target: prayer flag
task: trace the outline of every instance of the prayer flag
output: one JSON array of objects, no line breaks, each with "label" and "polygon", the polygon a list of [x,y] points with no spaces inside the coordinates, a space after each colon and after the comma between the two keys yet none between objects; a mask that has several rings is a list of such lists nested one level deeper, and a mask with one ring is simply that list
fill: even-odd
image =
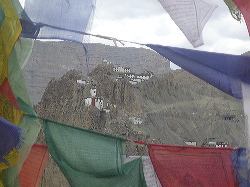
[{"label": "prayer flag", "polygon": [[236,178],[236,174],[234,171],[234,167],[232,159],[232,154],[234,150],[230,148],[217,148],[195,147],[173,146],[150,144],[149,147],[149,154],[155,170],[160,181],[163,187],[169,186],[173,187],[186,186],[202,186],[204,187],[221,186],[233,187],[238,186],[238,182]]},{"label": "prayer flag", "polygon": [[22,26],[24,28],[21,36],[30,38],[51,39],[59,39],[72,41],[76,42],[83,43],[83,39],[84,33],[90,25],[92,17],[94,12],[95,4],[95,0],[69,0],[71,1],[63,0],[54,1],[48,0],[26,0],[24,7],[25,12],[23,12],[21,20]]},{"label": "prayer flag", "polygon": [[250,56],[225,54],[186,49],[182,48],[171,47],[151,44],[146,45],[177,65],[196,76],[217,88],[226,93],[236,98],[241,99],[242,97],[242,93],[241,82],[248,84],[250,84]]},{"label": "prayer flag", "polygon": [[32,147],[27,159],[25,161],[19,174],[20,181],[21,187],[38,187],[40,181],[49,156],[49,154],[47,146],[38,144],[34,144]]},{"label": "prayer flag", "polygon": [[194,47],[198,47],[202,45],[203,45],[202,32],[203,29],[213,12],[217,7],[217,5],[212,5],[209,1],[203,0],[158,0],[166,11],[167,11],[172,19],[184,34],[189,41],[193,46]]},{"label": "prayer flag", "polygon": [[21,142],[21,128],[11,123],[0,117],[0,160],[1,162],[5,162],[5,160],[3,157],[9,153],[14,149],[18,148],[20,146]]},{"label": "prayer flag", "polygon": [[126,139],[93,131],[46,120],[44,122],[46,143],[47,143],[50,153],[57,164],[64,174],[71,186],[92,187],[100,186],[105,187],[117,187],[115,186],[124,187],[132,186],[141,187],[147,186],[143,174],[142,161],[140,158],[127,163],[123,164],[123,145]]},{"label": "prayer flag", "polygon": [[[143,168],[144,175],[147,186],[148,187],[161,187],[160,181],[159,180],[156,174],[151,161],[149,156],[142,156]],[[127,156],[129,157],[125,157],[124,161],[125,163],[133,160],[136,159],[140,158],[140,156]]]},{"label": "prayer flag", "polygon": [[18,17],[12,4],[10,0],[0,0],[0,85],[7,76],[8,78],[8,57],[13,47],[21,32],[21,25]]},{"label": "prayer flag", "polygon": [[16,125],[19,125],[23,112],[21,111],[17,101],[12,91],[11,87],[7,78],[5,78],[3,82],[0,86],[0,117],[1,117]]}]

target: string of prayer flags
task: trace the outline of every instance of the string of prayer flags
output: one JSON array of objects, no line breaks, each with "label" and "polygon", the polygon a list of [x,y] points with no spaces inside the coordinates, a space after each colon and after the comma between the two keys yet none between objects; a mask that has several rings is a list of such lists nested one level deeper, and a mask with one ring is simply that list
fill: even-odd
[{"label": "string of prayer flags", "polygon": [[238,182],[234,171],[234,167],[232,159],[232,154],[234,150],[230,148],[218,148],[196,147],[174,146],[163,145],[149,144],[149,154],[155,170],[160,181],[163,187],[169,186],[173,187],[182,186],[202,186],[206,187],[215,186],[222,186],[233,187],[238,186]]},{"label": "string of prayer flags", "polygon": [[233,1],[237,6],[240,10],[244,18],[248,29],[249,34],[250,36],[250,1],[248,0],[233,0]]},{"label": "string of prayer flags", "polygon": [[202,31],[205,25],[209,19],[213,12],[217,7],[217,5],[214,5],[209,2],[210,1],[202,0],[158,0],[166,11],[167,11],[172,19],[184,34],[188,40],[193,46],[194,47],[198,47],[204,44],[203,42],[202,35]]},{"label": "string of prayer flags", "polygon": [[[19,179],[18,174],[20,170],[23,163],[28,155],[31,148],[40,130],[40,125],[38,120],[27,116],[23,116],[23,113],[26,112],[36,115],[31,103],[25,84],[24,78],[22,70],[22,66],[24,65],[28,58],[31,52],[33,41],[30,39],[20,38],[14,40],[15,44],[10,53],[7,60],[7,65],[5,70],[8,75],[8,82],[10,85],[11,89],[4,88],[4,90],[12,90],[12,94],[7,93],[8,97],[6,98],[15,98],[15,105],[17,101],[19,109],[15,106],[14,109],[19,111],[20,117],[22,120],[16,123],[22,130],[22,137],[23,137],[21,146],[18,149],[18,159],[16,164],[11,167],[7,169],[3,170],[1,179],[4,186],[19,186]],[[23,10],[18,0],[12,0],[12,4],[14,8],[18,21],[19,22],[19,19]],[[8,31],[13,34],[15,32],[10,32],[11,30]],[[21,24],[19,23],[20,27],[21,29]],[[8,41],[11,42],[11,40]]]},{"label": "string of prayer flags", "polygon": [[123,149],[126,139],[93,131],[46,120],[44,122],[45,138],[51,155],[67,179],[71,186],[94,187],[98,186],[107,187],[118,186],[123,187],[131,186],[142,187],[147,186],[143,174],[142,161],[140,158],[127,163],[123,165]]},{"label": "string of prayer flags", "polygon": [[217,88],[226,93],[238,99],[242,99],[242,93],[241,82],[248,84],[250,84],[250,56],[225,54],[201,51],[173,47],[163,46],[159,45],[147,44],[147,46],[154,50],[164,57],[168,59],[177,65],[196,76]]},{"label": "string of prayer flags", "polygon": [[95,0],[72,0],[68,1],[64,0],[55,1],[45,0],[42,1],[38,0],[26,0],[24,6],[25,14],[24,12],[21,21],[24,29],[21,36],[29,38],[52,39],[59,39],[72,41],[82,43],[84,38],[84,33],[88,28],[90,26],[92,17],[94,12],[95,4]]},{"label": "string of prayer flags", "polygon": [[[8,64],[9,66],[9,81],[12,89],[16,98],[17,98],[18,104],[21,110],[22,111],[36,115],[31,103],[25,84],[24,77],[22,73],[21,65],[23,65],[27,59],[30,53],[31,48],[33,43],[31,39],[19,38],[14,47],[10,55]],[[40,125],[38,119],[30,117],[26,115],[23,115],[19,126],[22,130],[22,134],[24,138],[23,143],[19,149],[18,148],[18,152],[19,158],[17,164],[8,169],[3,171],[3,182],[5,186],[15,186],[19,184],[19,179],[18,174],[21,168],[23,163],[27,157],[32,146],[35,141],[40,130]]]},{"label": "string of prayer flags", "polygon": [[21,169],[20,174],[19,172],[20,183],[22,187],[38,187],[47,161],[49,156],[48,147],[44,145],[36,144],[35,143],[32,147],[30,152]]}]

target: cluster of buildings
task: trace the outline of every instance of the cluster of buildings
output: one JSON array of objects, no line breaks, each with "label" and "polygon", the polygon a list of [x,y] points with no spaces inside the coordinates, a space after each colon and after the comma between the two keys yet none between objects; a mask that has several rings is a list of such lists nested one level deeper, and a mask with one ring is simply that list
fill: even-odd
[{"label": "cluster of buildings", "polygon": [[144,73],[139,74],[131,73],[131,69],[126,67],[116,66],[118,67],[113,67],[113,72],[115,72],[119,73],[118,78],[117,76],[116,81],[127,78],[128,80],[129,78],[129,83],[133,85],[135,85],[141,82],[148,80],[155,75],[153,73],[149,71],[145,71]]},{"label": "cluster of buildings", "polygon": [[[116,77],[116,81],[120,80],[121,79],[125,79],[125,78],[129,79],[129,83],[133,84],[134,85],[139,83],[143,81],[149,80],[154,75],[153,73],[149,71],[145,71],[144,73],[139,74],[131,73],[131,69],[127,67],[117,66],[113,66],[113,72],[118,73],[118,77]],[[108,102],[105,103],[103,98],[101,97],[97,97],[96,94],[97,96],[96,88],[91,88],[90,91],[90,97],[84,98],[85,106],[92,106],[97,108],[102,111],[105,111],[107,114],[110,110],[110,106]],[[142,124],[143,120],[141,118],[135,117],[129,117],[130,121],[135,124]],[[77,80],[77,83],[87,85],[94,85],[93,80]],[[106,65],[112,64],[112,63],[104,59],[102,63]],[[116,107],[115,104],[114,107]]]},{"label": "cluster of buildings", "polygon": [[[205,147],[217,147],[215,148],[222,147],[226,147],[230,144],[229,143],[221,142],[212,141],[209,141],[205,142],[200,146]],[[195,141],[186,141],[186,143],[185,141],[186,145],[191,146],[197,146],[197,142]]]},{"label": "cluster of buildings", "polygon": [[133,124],[138,125],[139,123],[139,125],[143,123],[143,119],[136,117],[129,117],[129,119]]},{"label": "cluster of buildings", "polygon": [[[90,97],[88,97],[84,99],[85,103],[85,106],[92,106],[97,108],[102,111],[106,111],[104,112],[109,113],[110,109],[110,104],[108,102],[104,103],[104,99],[101,97],[97,97],[96,94],[97,96],[96,88],[91,88],[90,91]],[[142,119],[138,117],[129,117],[129,120],[134,124],[139,124],[139,125],[143,123],[143,119]],[[86,82],[81,80],[77,80],[77,83],[82,84],[86,84]],[[116,105],[113,106],[116,107]]]},{"label": "cluster of buildings", "polygon": [[96,88],[91,88],[90,91],[90,97],[85,98],[85,106],[92,106],[97,108],[102,111],[105,111],[107,114],[110,110],[109,107],[109,103],[107,102],[104,107],[104,99],[101,97],[97,97],[96,94]]},{"label": "cluster of buildings", "polygon": [[[113,66],[113,72],[118,74],[117,78],[116,76],[116,81],[121,80],[126,78],[129,79],[129,83],[133,85],[135,85],[141,82],[148,80],[155,75],[152,73],[154,72],[146,71],[145,72],[140,74],[136,74],[131,72],[131,68],[127,67],[119,66]],[[107,65],[112,64],[112,63],[106,60],[103,60],[102,63],[103,64]]]}]

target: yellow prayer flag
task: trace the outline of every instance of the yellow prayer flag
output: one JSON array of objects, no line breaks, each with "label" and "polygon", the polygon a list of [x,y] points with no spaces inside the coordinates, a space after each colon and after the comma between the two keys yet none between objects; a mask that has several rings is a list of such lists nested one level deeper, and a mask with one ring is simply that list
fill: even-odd
[{"label": "yellow prayer flag", "polygon": [[1,8],[0,14],[4,14],[5,15],[1,15],[2,21],[0,28],[0,83],[2,83],[5,78],[8,77],[8,57],[14,45],[20,34],[22,29],[21,26],[18,16],[16,13],[14,8],[10,0],[0,0],[0,4]]}]

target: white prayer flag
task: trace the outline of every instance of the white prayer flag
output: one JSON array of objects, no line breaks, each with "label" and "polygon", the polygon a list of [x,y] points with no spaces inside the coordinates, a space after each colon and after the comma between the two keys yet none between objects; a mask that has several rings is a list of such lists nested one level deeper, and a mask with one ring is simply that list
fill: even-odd
[{"label": "white prayer flag", "polygon": [[209,19],[213,12],[217,7],[217,5],[212,4],[209,2],[205,0],[158,0],[166,11],[167,11],[172,19],[184,34],[189,41],[193,46],[194,47],[198,47],[204,44],[203,42],[202,35],[202,31],[205,25]]},{"label": "white prayer flag", "polygon": [[[147,186],[150,187],[162,187],[162,186],[154,170],[151,160],[149,156],[142,156],[143,168],[144,175],[146,182]],[[130,157],[125,157],[124,162],[126,163],[135,159],[139,158],[141,156],[128,156]]]},{"label": "white prayer flag", "polygon": [[242,82],[242,87],[243,103],[244,107],[245,119],[245,123],[247,128],[248,138],[248,148],[250,148],[250,84],[247,84]]}]

